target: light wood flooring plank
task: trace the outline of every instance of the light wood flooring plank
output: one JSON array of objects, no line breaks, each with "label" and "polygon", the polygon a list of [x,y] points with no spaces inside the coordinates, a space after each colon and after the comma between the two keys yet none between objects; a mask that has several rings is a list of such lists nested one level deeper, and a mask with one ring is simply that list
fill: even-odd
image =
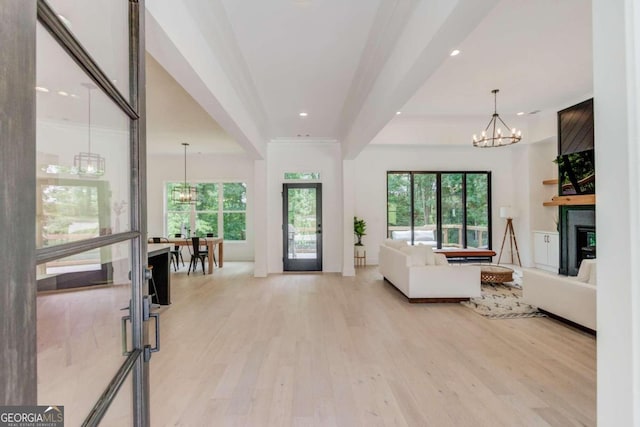
[{"label": "light wood flooring plank", "polygon": [[[596,338],[548,318],[489,320],[458,304],[409,304],[403,296],[381,278],[375,267],[359,268],[356,277],[343,277],[337,274],[291,274],[254,278],[251,263],[227,263],[211,275],[189,275],[181,271],[172,275],[172,306],[162,309],[162,350],[151,359],[152,425],[157,426],[452,426],[546,426],[575,425],[592,426],[596,424]],[[65,315],[59,301],[42,301],[43,320]],[[60,364],[59,357],[41,358]],[[87,344],[80,351],[92,351]]]}]

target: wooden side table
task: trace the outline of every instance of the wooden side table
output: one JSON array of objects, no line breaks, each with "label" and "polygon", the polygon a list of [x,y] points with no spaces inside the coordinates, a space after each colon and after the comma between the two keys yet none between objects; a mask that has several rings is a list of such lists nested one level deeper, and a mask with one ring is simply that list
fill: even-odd
[{"label": "wooden side table", "polygon": [[507,267],[500,266],[496,265],[486,264],[475,264],[480,266],[481,270],[481,282],[490,283],[498,283],[511,282],[513,279],[513,270]]},{"label": "wooden side table", "polygon": [[366,250],[363,250],[362,255],[358,255],[358,253],[354,251],[354,266],[357,267],[365,267],[366,265]]}]

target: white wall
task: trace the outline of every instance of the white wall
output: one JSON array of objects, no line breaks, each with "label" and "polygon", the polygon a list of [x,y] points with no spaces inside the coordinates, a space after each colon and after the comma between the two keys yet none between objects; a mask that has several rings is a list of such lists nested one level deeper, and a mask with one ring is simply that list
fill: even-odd
[{"label": "white wall", "polygon": [[343,234],[342,193],[342,156],[339,144],[325,142],[321,143],[307,142],[272,142],[268,144],[267,183],[268,198],[267,202],[268,238],[268,273],[279,273],[283,271],[282,212],[282,185],[285,172],[319,172],[321,177],[323,199],[322,204],[323,228],[323,272],[342,272]]},{"label": "white wall", "polygon": [[558,211],[558,207],[546,207],[541,204],[545,201],[550,201],[552,197],[558,195],[558,189],[557,185],[543,185],[541,181],[545,180],[558,178],[558,165],[553,161],[557,156],[557,139],[552,140],[530,145],[528,156],[531,167],[529,171],[530,180],[531,184],[529,197],[532,202],[529,213],[532,230],[557,231]]},{"label": "white wall", "polygon": [[[247,229],[245,242],[224,242],[224,259],[231,261],[250,261],[254,259],[254,223],[253,219],[254,205],[254,161],[243,155],[188,154],[187,159],[187,179],[192,182],[203,182],[220,180],[225,181],[239,181],[247,183]],[[149,154],[147,160],[147,188],[148,232],[149,236],[166,236],[165,223],[164,190],[166,182],[181,182],[184,178],[184,156],[164,155]]]},{"label": "white wall", "polygon": [[[470,146],[464,147],[458,146],[454,147],[436,146],[423,147],[409,146],[370,146],[364,149],[355,160],[356,179],[355,192],[356,196],[355,215],[364,218],[367,223],[367,235],[363,240],[367,248],[367,264],[378,264],[378,247],[386,237],[386,171],[393,170],[466,171],[464,170],[492,171],[492,213],[493,231],[492,242],[493,248],[498,253],[503,235],[505,223],[499,216],[499,206],[515,205],[514,198],[515,190],[513,180],[513,147],[490,149],[481,149]],[[517,237],[520,244],[529,245],[529,233],[520,233]]]},{"label": "white wall", "polygon": [[640,161],[640,12],[637,1],[617,0],[593,0],[595,146],[597,185],[596,219],[598,255],[597,280],[598,284],[597,315],[598,338],[597,342],[598,426],[640,426],[640,264],[638,260],[640,253],[640,174],[638,168]]},{"label": "white wall", "polygon": [[518,241],[521,261],[523,266],[528,267],[533,266],[533,244],[532,231],[538,230],[547,231],[557,231],[556,222],[558,218],[558,207],[543,207],[543,202],[550,201],[553,196],[557,195],[557,185],[542,185],[543,180],[557,178],[557,166],[553,161],[557,155],[557,143],[555,138],[533,144],[526,144],[513,147],[514,168],[513,172],[514,196],[515,205],[519,211],[519,216],[514,221],[514,227]]}]

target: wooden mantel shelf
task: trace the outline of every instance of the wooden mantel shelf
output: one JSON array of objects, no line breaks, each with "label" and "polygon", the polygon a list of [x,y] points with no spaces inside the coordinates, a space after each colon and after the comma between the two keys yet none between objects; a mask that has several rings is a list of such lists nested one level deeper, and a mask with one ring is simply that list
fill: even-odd
[{"label": "wooden mantel shelf", "polygon": [[560,196],[554,196],[551,201],[545,202],[544,201],[543,206],[554,206],[577,205],[595,205],[595,194],[588,195],[582,195]]},{"label": "wooden mantel shelf", "polygon": [[557,185],[558,183],[558,179],[546,179],[548,180],[543,180],[542,183],[544,185]]}]

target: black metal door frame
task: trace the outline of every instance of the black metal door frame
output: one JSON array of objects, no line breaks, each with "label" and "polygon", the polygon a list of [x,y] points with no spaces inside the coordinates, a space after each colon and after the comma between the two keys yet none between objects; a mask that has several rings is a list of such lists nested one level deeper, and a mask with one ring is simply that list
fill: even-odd
[{"label": "black metal door frame", "polygon": [[[283,271],[322,271],[322,202],[322,183],[284,183],[282,195],[283,203],[283,221],[282,225],[283,235]],[[289,189],[316,189],[316,259],[295,258],[293,259],[288,256],[290,249],[289,244],[290,240],[289,235],[289,217],[288,213],[289,199],[288,197]]]}]

